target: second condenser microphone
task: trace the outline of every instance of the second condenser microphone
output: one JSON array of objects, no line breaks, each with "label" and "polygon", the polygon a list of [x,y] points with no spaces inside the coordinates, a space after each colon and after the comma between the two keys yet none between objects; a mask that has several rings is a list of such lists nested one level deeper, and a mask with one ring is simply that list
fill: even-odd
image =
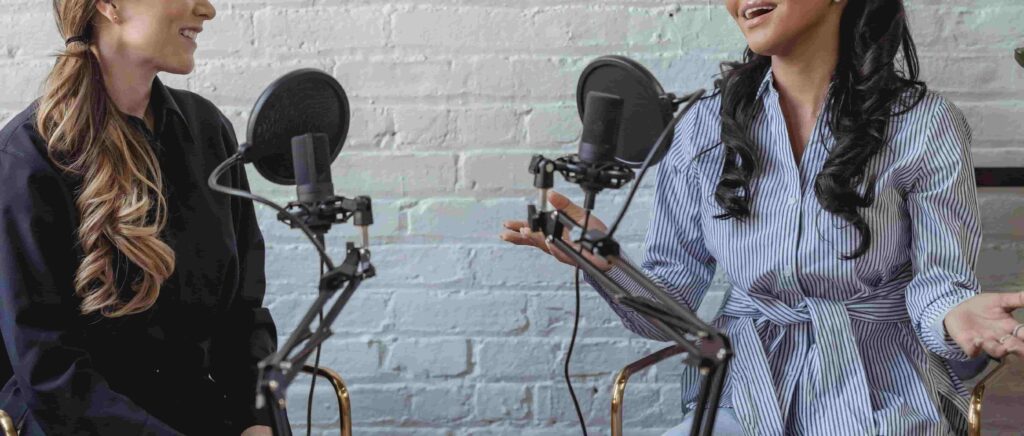
[{"label": "second condenser microphone", "polygon": [[293,163],[298,201],[304,203],[313,203],[330,201],[334,196],[334,190],[330,170],[331,158],[328,144],[329,140],[327,135],[316,133],[292,137],[292,147]]},{"label": "second condenser microphone", "polygon": [[578,156],[581,162],[595,164],[615,161],[620,133],[624,103],[622,98],[614,95],[593,91],[587,94],[585,102],[584,122]]}]

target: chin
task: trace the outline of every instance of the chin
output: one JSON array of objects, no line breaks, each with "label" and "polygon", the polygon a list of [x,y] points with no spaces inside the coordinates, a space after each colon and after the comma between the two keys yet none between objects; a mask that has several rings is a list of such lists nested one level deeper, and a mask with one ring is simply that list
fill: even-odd
[{"label": "chin", "polygon": [[172,74],[177,74],[182,75],[191,73],[194,69],[195,65],[194,60],[190,57],[189,59],[171,63],[164,66],[161,70]]},{"label": "chin", "polygon": [[745,35],[748,47],[756,54],[764,56],[771,56],[780,54],[780,49],[783,45],[780,40],[779,35],[773,34],[770,29],[756,29],[758,30]]}]

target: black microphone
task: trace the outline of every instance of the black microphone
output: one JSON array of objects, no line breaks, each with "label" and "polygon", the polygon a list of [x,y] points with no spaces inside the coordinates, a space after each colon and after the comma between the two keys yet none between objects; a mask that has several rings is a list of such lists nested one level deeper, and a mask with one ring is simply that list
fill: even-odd
[{"label": "black microphone", "polygon": [[331,177],[330,168],[331,160],[328,135],[320,133],[311,133],[293,137],[291,141],[292,149],[293,165],[298,201],[302,203],[322,203],[334,199],[334,189]]},{"label": "black microphone", "polygon": [[1015,58],[1018,64],[1022,67],[1024,67],[1024,47],[1020,47],[1015,50]]},{"label": "black microphone", "polygon": [[591,164],[599,164],[614,161],[618,147],[624,102],[620,96],[594,91],[587,94],[584,115],[584,124],[578,154],[580,162]]}]

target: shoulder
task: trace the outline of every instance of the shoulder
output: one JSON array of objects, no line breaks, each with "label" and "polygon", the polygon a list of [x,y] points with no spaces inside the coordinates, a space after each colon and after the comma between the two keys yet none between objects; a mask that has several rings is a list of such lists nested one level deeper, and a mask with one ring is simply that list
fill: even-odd
[{"label": "shoulder", "polygon": [[704,97],[697,101],[676,127],[670,150],[666,156],[666,160],[678,168],[683,168],[695,159],[716,148],[720,142],[721,126],[720,110],[721,106],[721,95],[717,91]]},{"label": "shoulder", "polygon": [[0,190],[0,206],[6,209],[15,208],[37,208],[45,204],[62,205],[70,198],[66,180],[61,176],[61,172],[50,160],[46,151],[46,145],[35,126],[35,103],[11,119],[0,131],[0,185],[5,188]]},{"label": "shoulder", "polygon": [[914,107],[897,118],[902,128],[919,132],[927,137],[931,137],[944,131],[952,131],[962,135],[970,136],[970,128],[966,117],[961,109],[952,101],[940,93],[928,90]]}]

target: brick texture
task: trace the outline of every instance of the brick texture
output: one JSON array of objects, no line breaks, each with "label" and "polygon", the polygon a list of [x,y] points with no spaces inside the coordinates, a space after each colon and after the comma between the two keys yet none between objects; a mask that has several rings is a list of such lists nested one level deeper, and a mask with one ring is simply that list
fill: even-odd
[{"label": "brick texture", "polygon": [[[196,71],[187,76],[162,76],[170,85],[195,91],[219,104],[243,138],[250,109],[264,87],[285,72],[304,67],[319,68],[335,76],[348,91],[354,115],[348,144],[333,168],[338,194],[374,196],[377,224],[371,229],[379,277],[365,283],[334,326],[335,335],[324,346],[322,363],[339,371],[350,384],[356,433],[371,435],[559,435],[578,433],[576,419],[561,378],[561,363],[572,327],[572,270],[525,249],[503,245],[497,237],[502,219],[523,218],[533,194],[526,168],[531,153],[558,154],[573,149],[581,128],[573,99],[578,74],[590,59],[603,54],[627,54],[647,64],[670,92],[710,86],[720,61],[737,57],[744,41],[718,0],[518,0],[217,0],[218,16],[200,37]],[[1011,48],[1023,43],[1024,6],[1017,0],[908,0],[925,79],[964,109],[975,131],[975,160],[978,165],[1024,165],[1024,151],[1018,140],[1024,113],[1024,71],[1012,61]],[[7,120],[34,99],[60,42],[46,1],[0,0],[0,120]],[[610,384],[615,370],[662,345],[632,336],[593,291],[584,287],[582,334],[574,367],[576,388],[593,433],[607,434]],[[285,336],[315,297],[316,257],[298,234],[277,223],[271,210],[258,209],[268,248],[268,304]],[[981,193],[986,238],[979,269],[986,290],[1004,291],[1022,288],[1024,191],[1002,190]],[[667,362],[635,378],[629,391],[625,420],[630,434],[657,435],[679,420],[678,362]],[[638,256],[653,192],[648,180],[620,233],[631,253]],[[313,417],[315,434],[337,434],[337,413],[325,384],[320,382]],[[295,431],[305,433],[306,379],[299,379],[288,396]],[[265,182],[252,170],[253,189],[281,202],[294,197],[294,190]],[[356,233],[348,226],[332,229],[327,242],[334,252]],[[599,198],[599,215],[608,218],[621,202],[621,192]],[[707,300],[719,302],[723,289],[721,277]],[[578,190],[559,183],[562,190],[579,198]]]}]

